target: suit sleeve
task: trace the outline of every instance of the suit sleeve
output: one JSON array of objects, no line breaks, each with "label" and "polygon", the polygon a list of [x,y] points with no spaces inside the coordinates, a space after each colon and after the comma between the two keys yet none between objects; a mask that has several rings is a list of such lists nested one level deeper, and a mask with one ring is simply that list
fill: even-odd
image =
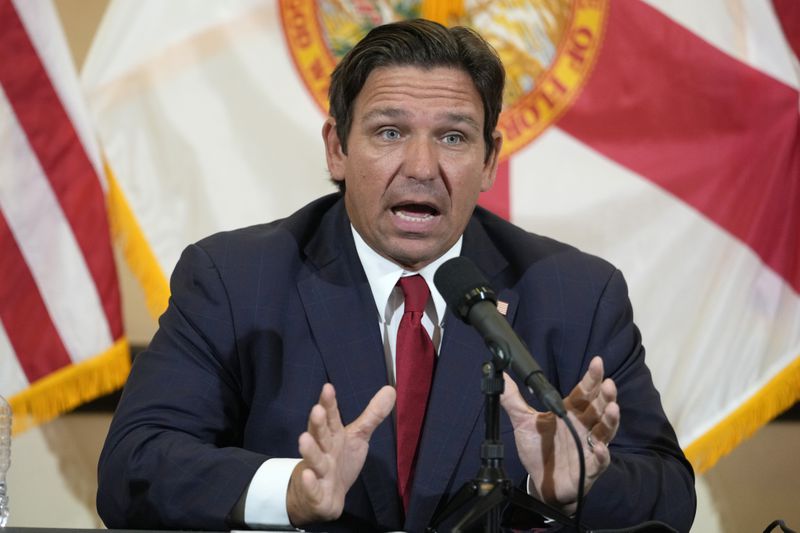
[{"label": "suit sleeve", "polygon": [[204,250],[195,244],[185,250],[172,276],[170,304],[160,320],[160,327],[147,350],[136,357],[99,461],[97,508],[106,525],[111,528],[170,528],[228,530],[232,525],[229,514],[259,467],[268,457],[241,448],[242,434],[247,408],[241,396],[241,366],[228,295],[217,268]]},{"label": "suit sleeve", "polygon": [[624,279],[618,270],[611,275],[596,309],[583,366],[584,372],[592,355],[602,355],[604,362],[606,375],[614,380],[618,389],[618,401],[621,415],[618,433],[610,445],[611,464],[596,482],[585,498],[584,521],[593,528],[612,527],[640,523],[647,520],[659,520],[667,523],[679,531],[688,531],[693,520],[696,503],[693,471],[680,448],[675,434],[663,410],[659,394],[653,384],[650,372],[645,363],[645,352],[638,329],[633,322],[633,314]]}]

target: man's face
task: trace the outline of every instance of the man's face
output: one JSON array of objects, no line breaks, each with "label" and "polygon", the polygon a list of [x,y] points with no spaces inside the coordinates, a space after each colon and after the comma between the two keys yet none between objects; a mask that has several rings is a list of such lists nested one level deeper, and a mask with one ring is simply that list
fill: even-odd
[{"label": "man's face", "polygon": [[479,192],[488,190],[494,181],[501,136],[495,131],[493,155],[486,161],[483,134],[484,114],[481,99],[469,75],[460,69],[439,67],[427,70],[416,67],[380,67],[372,71],[354,102],[352,124],[347,143],[348,153],[344,155],[332,119],[328,119],[323,129],[329,171],[334,180],[346,182],[345,205],[352,224],[365,241],[381,255],[408,269],[418,270],[442,255],[455,243],[463,232],[477,202]]}]

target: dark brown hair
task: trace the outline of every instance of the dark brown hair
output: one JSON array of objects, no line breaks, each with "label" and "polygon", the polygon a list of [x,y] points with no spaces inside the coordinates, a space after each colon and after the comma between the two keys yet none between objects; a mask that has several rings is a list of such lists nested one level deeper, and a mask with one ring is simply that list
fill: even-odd
[{"label": "dark brown hair", "polygon": [[333,71],[329,90],[330,114],[336,121],[336,131],[343,150],[347,154],[347,140],[351,126],[354,102],[371,72],[376,68],[390,66],[415,66],[427,69],[437,67],[450,67],[462,69],[470,76],[482,101],[484,112],[484,138],[487,161],[491,155],[494,148],[492,135],[496,127],[502,104],[505,71],[496,51],[474,30],[464,27],[447,28],[440,24],[422,19],[397,22],[375,27],[348,52]]}]

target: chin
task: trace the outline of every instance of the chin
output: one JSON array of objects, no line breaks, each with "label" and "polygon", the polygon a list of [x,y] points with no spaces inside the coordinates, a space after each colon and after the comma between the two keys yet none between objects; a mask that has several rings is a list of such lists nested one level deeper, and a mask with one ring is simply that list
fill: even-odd
[{"label": "chin", "polygon": [[413,252],[403,252],[394,255],[395,261],[406,267],[413,267],[414,270],[419,269],[436,259],[438,256],[435,252],[423,253],[417,250]]}]

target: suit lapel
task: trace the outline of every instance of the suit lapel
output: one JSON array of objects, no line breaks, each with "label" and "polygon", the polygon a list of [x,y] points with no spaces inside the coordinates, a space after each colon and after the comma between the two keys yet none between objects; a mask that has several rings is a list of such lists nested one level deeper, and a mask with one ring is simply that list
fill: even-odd
[{"label": "suit lapel", "polygon": [[[337,392],[337,400],[343,422],[347,424],[357,418],[380,387],[387,384],[387,375],[377,313],[371,291],[356,253],[349,224],[341,201],[324,218],[317,233],[305,249],[306,256],[314,267],[310,275],[299,281],[297,285],[316,344],[319,348],[328,375]],[[401,513],[396,484],[388,481],[397,479],[394,427],[390,418],[379,426],[372,436],[368,455],[361,476],[379,523],[384,524],[399,524]]]},{"label": "suit lapel", "polygon": [[[415,472],[414,483],[405,530],[422,530],[427,525],[445,491],[450,490],[452,495],[460,486],[448,486],[473,430],[483,434],[483,396],[480,391],[481,365],[490,359],[490,353],[480,335],[470,326],[461,321],[448,309],[445,320],[444,335],[438,359]],[[494,245],[483,228],[473,217],[464,235],[462,255],[472,259],[485,274],[498,293],[499,300],[508,303],[507,317],[512,324],[518,301],[518,294],[500,284],[500,278],[508,263]],[[468,453],[479,453],[478,448]]]}]

